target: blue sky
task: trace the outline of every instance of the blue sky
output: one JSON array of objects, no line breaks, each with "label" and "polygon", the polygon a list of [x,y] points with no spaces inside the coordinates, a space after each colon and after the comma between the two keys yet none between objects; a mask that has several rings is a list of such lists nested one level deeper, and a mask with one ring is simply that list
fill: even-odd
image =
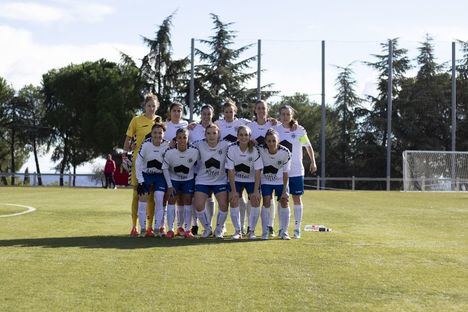
[{"label": "blue sky", "polygon": [[[274,83],[274,89],[285,95],[298,91],[310,94],[312,99],[319,101],[321,84],[320,41],[326,39],[326,88],[328,104],[333,104],[334,82],[337,72],[334,65],[345,66],[354,61],[372,60],[370,54],[381,52],[380,43],[390,38],[401,37],[401,47],[409,48],[409,57],[416,58],[418,42],[422,41],[427,32],[434,37],[435,51],[439,62],[450,61],[451,41],[455,39],[468,40],[468,1],[441,1],[428,0],[404,1],[353,1],[277,0],[223,1],[200,0],[196,1],[182,0],[161,1],[137,0],[130,1],[108,0],[64,0],[22,1],[0,0],[0,75],[8,81],[17,89],[28,83],[39,84],[43,73],[50,69],[84,61],[102,58],[117,61],[121,50],[137,59],[142,57],[146,51],[141,39],[141,35],[151,37],[164,18],[177,10],[172,33],[175,57],[184,57],[190,54],[190,38],[202,39],[211,35],[212,22],[208,13],[215,13],[225,22],[234,22],[233,28],[238,32],[237,47],[262,40],[262,64],[265,71],[261,80],[265,83]],[[357,61],[353,65],[357,81],[356,91],[361,95],[372,94],[375,89],[375,72]],[[256,46],[246,52],[245,57],[256,54]]]}]

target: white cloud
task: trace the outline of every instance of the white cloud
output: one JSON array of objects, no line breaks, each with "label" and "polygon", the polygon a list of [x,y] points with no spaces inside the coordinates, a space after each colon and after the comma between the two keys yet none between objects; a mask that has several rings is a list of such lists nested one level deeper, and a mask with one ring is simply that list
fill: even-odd
[{"label": "white cloud", "polygon": [[112,7],[102,4],[90,2],[60,1],[55,5],[42,4],[35,2],[9,2],[0,4],[0,16],[8,19],[26,22],[46,23],[65,22],[96,22],[100,21],[106,16],[111,14],[115,11]]},{"label": "white cloud", "polygon": [[65,66],[71,63],[80,63],[86,61],[93,61],[102,58],[112,61],[120,61],[120,50],[131,56],[136,60],[140,57],[144,55],[146,49],[142,46],[131,45],[115,42],[106,42],[94,44],[82,45],[63,44],[55,45],[45,45],[34,41],[32,34],[28,31],[0,25],[0,49],[2,52],[2,57],[0,60],[0,75],[13,85],[16,90],[30,83],[37,85],[41,82],[42,75],[52,68],[57,68]]}]

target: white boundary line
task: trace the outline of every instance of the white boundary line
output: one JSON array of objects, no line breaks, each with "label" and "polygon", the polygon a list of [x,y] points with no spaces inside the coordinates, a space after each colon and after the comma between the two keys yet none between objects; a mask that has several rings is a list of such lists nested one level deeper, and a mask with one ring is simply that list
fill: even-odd
[{"label": "white boundary line", "polygon": [[13,206],[25,208],[28,210],[17,213],[10,214],[4,215],[0,215],[0,218],[5,217],[11,217],[25,214],[36,211],[36,208],[29,206],[14,204],[4,203],[0,203],[0,205]]}]

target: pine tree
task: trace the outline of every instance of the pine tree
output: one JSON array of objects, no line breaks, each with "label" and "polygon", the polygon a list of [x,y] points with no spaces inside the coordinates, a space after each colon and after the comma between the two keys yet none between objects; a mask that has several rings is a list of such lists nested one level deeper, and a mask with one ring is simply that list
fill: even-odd
[{"label": "pine tree", "polygon": [[240,108],[244,108],[249,104],[255,102],[256,96],[256,90],[246,88],[245,83],[256,76],[256,72],[244,72],[250,68],[250,63],[258,59],[255,55],[239,61],[240,56],[254,44],[250,44],[236,49],[232,47],[236,36],[236,32],[230,28],[234,23],[223,23],[217,15],[211,14],[214,26],[213,28],[214,34],[207,40],[200,40],[200,42],[208,46],[209,51],[205,52],[196,48],[196,53],[203,63],[196,68],[199,91],[198,101],[201,103],[207,103],[213,105],[215,109],[215,116],[219,116],[223,101],[227,98],[234,100]]},{"label": "pine tree", "polygon": [[164,19],[162,23],[159,27],[153,39],[143,37],[144,42],[148,46],[149,52],[142,58],[142,64],[140,69],[142,78],[146,83],[146,92],[150,91],[158,95],[160,102],[160,114],[164,114],[174,100],[181,101],[185,101],[187,97],[189,78],[188,66],[191,62],[187,57],[182,59],[176,60],[173,59],[173,50],[171,36],[172,21],[174,17],[175,12]]},{"label": "pine tree", "polygon": [[356,82],[354,78],[354,72],[351,67],[352,63],[345,67],[335,66],[340,70],[335,83],[338,92],[335,98],[335,111],[338,116],[338,122],[340,129],[339,136],[336,137],[336,148],[339,149],[341,162],[339,165],[343,175],[353,174],[352,169],[353,166],[352,161],[354,138],[356,134],[356,118],[355,109],[359,106],[362,101],[362,99],[356,94],[355,87]]}]

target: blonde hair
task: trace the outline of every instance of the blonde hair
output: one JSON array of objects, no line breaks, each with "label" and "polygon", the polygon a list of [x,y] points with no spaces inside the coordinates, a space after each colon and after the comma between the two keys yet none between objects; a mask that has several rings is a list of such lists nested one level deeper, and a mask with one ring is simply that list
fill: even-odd
[{"label": "blonde hair", "polygon": [[222,107],[223,107],[223,113],[226,108],[231,107],[233,110],[235,115],[237,112],[237,107],[235,103],[232,99],[225,99],[225,101]]},{"label": "blonde hair", "polygon": [[[245,130],[250,137],[251,137],[251,133],[252,133],[250,128],[244,125],[238,126],[237,133],[238,136],[241,130]],[[254,142],[251,140],[249,140],[248,145],[248,150],[250,154],[253,150],[254,146]]]},{"label": "blonde hair", "polygon": [[[157,97],[154,93],[150,92],[145,95],[143,104],[144,108],[148,102],[152,101],[154,102],[156,107],[156,111],[159,109],[160,105],[160,103]],[[161,122],[161,117],[156,115],[155,122]]]}]

